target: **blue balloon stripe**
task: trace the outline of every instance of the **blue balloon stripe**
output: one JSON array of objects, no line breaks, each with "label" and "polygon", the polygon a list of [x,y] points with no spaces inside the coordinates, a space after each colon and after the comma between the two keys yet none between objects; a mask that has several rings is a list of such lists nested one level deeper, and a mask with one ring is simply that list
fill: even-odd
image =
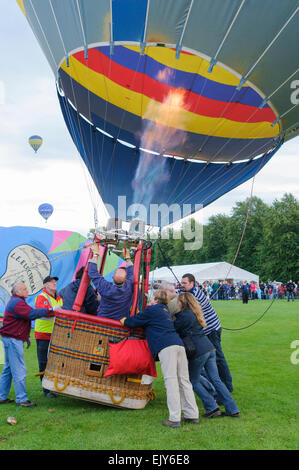
[{"label": "blue balloon stripe", "polygon": [[[249,87],[244,87],[238,92],[235,86],[223,84],[214,81],[197,74],[194,81],[194,73],[186,72],[168,67],[172,72],[170,82],[165,83],[177,88],[183,88],[210,99],[235,103],[239,103],[254,107],[258,107],[261,103],[262,99],[255,90]],[[110,54],[110,50],[109,46],[102,46],[94,48],[101,52],[111,60],[122,66],[147,75],[156,80],[159,72],[167,67],[145,54],[141,55],[137,52],[122,46],[115,46],[112,57]],[[270,106],[264,105],[265,108]]]}]

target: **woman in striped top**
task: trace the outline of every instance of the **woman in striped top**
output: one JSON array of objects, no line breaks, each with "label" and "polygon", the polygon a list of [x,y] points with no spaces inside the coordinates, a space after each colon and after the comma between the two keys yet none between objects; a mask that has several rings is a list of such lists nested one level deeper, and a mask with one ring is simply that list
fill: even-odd
[{"label": "woman in striped top", "polygon": [[216,359],[219,376],[230,392],[233,392],[232,378],[229,367],[224,355],[221,344],[221,324],[218,316],[211,304],[210,300],[206,297],[200,288],[195,286],[195,277],[191,274],[187,273],[182,278],[181,285],[182,289],[181,292],[189,292],[195,297],[201,308],[203,313],[206,324],[204,331],[205,334],[214,346],[216,350]]}]

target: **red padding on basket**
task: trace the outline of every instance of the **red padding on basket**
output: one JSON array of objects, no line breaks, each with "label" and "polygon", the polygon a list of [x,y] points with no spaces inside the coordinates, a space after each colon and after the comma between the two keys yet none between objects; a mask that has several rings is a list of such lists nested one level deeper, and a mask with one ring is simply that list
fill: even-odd
[{"label": "red padding on basket", "polygon": [[132,338],[128,338],[118,343],[109,343],[110,356],[109,365],[103,377],[106,377],[112,375],[121,375],[134,374],[141,375],[145,374],[153,377],[157,377],[155,362],[151,354],[146,340]]}]

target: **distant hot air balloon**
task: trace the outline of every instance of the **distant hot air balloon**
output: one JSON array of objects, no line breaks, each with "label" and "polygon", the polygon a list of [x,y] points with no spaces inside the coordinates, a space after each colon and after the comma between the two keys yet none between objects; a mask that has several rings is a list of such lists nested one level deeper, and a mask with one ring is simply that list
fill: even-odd
[{"label": "distant hot air balloon", "polygon": [[43,203],[38,207],[38,211],[41,216],[47,221],[47,220],[52,214],[54,209],[52,205],[47,203]]},{"label": "distant hot air balloon", "polygon": [[299,135],[299,107],[296,99],[299,75],[298,60],[299,0],[213,0],[168,0],[163,2],[156,0],[76,0],[17,0],[51,66],[56,78],[58,97],[66,124],[104,202],[117,209],[119,195],[126,195],[126,204],[141,203],[148,209],[149,204],[199,204],[206,206],[229,191],[253,177],[268,162],[283,143]]},{"label": "distant hot air balloon", "polygon": [[28,141],[30,145],[36,153],[41,146],[43,142],[43,138],[37,135],[32,135],[34,136],[29,137]]}]

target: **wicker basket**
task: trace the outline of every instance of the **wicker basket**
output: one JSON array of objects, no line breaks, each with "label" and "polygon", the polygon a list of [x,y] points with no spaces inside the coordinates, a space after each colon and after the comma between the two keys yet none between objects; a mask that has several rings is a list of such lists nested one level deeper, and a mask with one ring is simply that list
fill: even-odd
[{"label": "wicker basket", "polygon": [[[109,363],[109,347],[108,342],[118,342],[132,334],[127,328],[123,327],[118,321],[60,309],[56,314],[55,322],[50,344],[47,366],[42,383],[43,387],[56,393],[120,408],[141,409],[145,407],[149,400],[154,399],[154,392],[152,388],[152,377],[146,376],[138,376],[116,375],[104,377],[105,372]],[[139,338],[144,338],[144,330],[136,329],[133,334]]]}]

